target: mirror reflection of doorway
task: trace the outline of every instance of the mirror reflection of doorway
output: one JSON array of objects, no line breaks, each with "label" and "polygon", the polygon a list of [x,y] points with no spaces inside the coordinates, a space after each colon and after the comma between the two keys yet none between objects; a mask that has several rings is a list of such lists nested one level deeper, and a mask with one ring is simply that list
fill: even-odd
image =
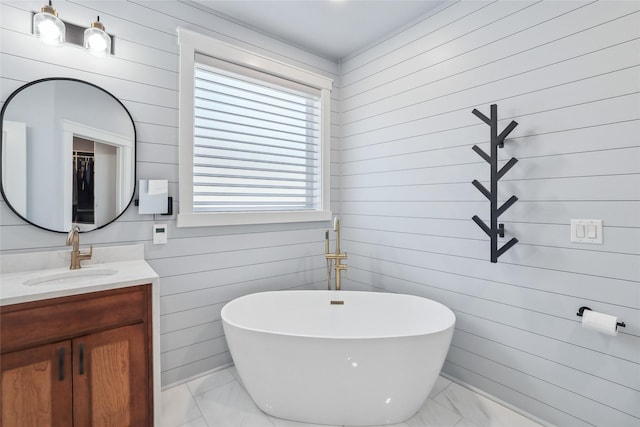
[{"label": "mirror reflection of doorway", "polygon": [[[129,202],[121,198],[132,183],[133,174],[129,174],[134,164],[129,159],[134,146],[133,140],[81,124],[68,121],[64,121],[64,132],[65,162],[68,166],[68,171],[64,178],[66,183],[64,196],[65,216],[65,229],[70,229],[73,224],[78,225],[81,231],[92,230],[110,222],[110,218],[115,218],[121,213]],[[89,191],[93,190],[93,206],[90,202],[91,198],[86,199],[78,198],[81,194],[76,190],[82,190],[81,183],[76,173],[77,164],[73,153],[93,156],[93,167],[91,171],[92,175],[84,175],[85,179],[91,178]],[[93,218],[91,219],[91,209],[93,209]],[[67,172],[67,165],[63,168]],[[86,179],[84,183],[86,189]],[[80,206],[81,201],[84,206]]]},{"label": "mirror reflection of doorway", "polygon": [[117,210],[117,170],[117,147],[77,136],[74,135],[73,139],[72,212],[72,223],[77,224],[88,224],[93,225],[106,222],[107,218],[116,214]]},{"label": "mirror reflection of doorway", "polygon": [[95,171],[95,149],[94,142],[77,137],[73,138],[73,202],[72,219],[73,223],[86,224],[95,224],[95,179],[94,175]]}]

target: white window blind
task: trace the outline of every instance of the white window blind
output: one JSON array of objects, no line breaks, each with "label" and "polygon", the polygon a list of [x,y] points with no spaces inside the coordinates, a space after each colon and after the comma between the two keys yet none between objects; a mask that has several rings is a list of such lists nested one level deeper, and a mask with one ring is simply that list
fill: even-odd
[{"label": "white window blind", "polygon": [[316,210],[321,208],[320,140],[321,116],[320,91],[315,89],[258,71],[200,55],[196,55],[194,78],[193,165],[193,212],[297,211]]}]

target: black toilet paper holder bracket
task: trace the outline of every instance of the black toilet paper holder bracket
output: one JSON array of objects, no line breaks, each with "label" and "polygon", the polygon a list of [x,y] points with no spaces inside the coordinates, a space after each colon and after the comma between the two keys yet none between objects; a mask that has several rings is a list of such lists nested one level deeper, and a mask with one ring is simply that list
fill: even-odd
[{"label": "black toilet paper holder bracket", "polygon": [[[582,317],[585,310],[591,310],[589,307],[583,306],[582,307],[581,306],[576,314],[577,316]],[[626,327],[625,323],[623,322],[617,322],[617,327]]]}]

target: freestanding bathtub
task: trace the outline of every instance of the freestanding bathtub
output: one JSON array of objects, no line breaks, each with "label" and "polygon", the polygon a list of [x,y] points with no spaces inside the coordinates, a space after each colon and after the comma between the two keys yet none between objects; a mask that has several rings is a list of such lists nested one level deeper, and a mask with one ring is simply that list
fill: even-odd
[{"label": "freestanding bathtub", "polygon": [[446,306],[431,300],[415,296],[387,293],[340,291],[279,291],[251,294],[235,299],[224,306],[221,313],[224,329],[231,354],[243,384],[260,409],[276,417],[309,423],[339,425],[378,425],[402,422],[414,415],[427,398],[440,372],[450,345],[456,317]]}]

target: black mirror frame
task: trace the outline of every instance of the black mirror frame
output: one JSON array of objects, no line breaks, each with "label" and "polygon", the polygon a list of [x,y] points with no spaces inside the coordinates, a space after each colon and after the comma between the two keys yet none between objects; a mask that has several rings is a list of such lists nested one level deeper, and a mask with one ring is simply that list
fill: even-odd
[{"label": "black mirror frame", "polygon": [[131,122],[133,129],[134,144],[133,151],[133,164],[134,166],[133,185],[131,197],[125,208],[118,215],[108,222],[93,229],[80,231],[84,233],[94,231],[103,228],[112,223],[122,216],[131,205],[132,201],[134,200],[137,182],[137,135],[135,123],[129,111],[119,99],[106,90],[95,84],[79,79],[63,77],[51,77],[35,80],[25,84],[14,91],[5,101],[0,112],[0,193],[7,206],[21,219],[34,226],[41,229],[58,233],[66,233],[69,231],[59,230],[53,230],[36,224],[24,217],[18,212],[14,208],[6,197],[4,190],[4,183],[2,179],[3,152],[2,147],[3,142],[1,136],[3,132],[3,127],[5,111],[11,100],[23,90],[36,84],[47,81],[70,81],[85,84],[93,87],[103,92],[115,100],[123,109],[127,114]]}]

